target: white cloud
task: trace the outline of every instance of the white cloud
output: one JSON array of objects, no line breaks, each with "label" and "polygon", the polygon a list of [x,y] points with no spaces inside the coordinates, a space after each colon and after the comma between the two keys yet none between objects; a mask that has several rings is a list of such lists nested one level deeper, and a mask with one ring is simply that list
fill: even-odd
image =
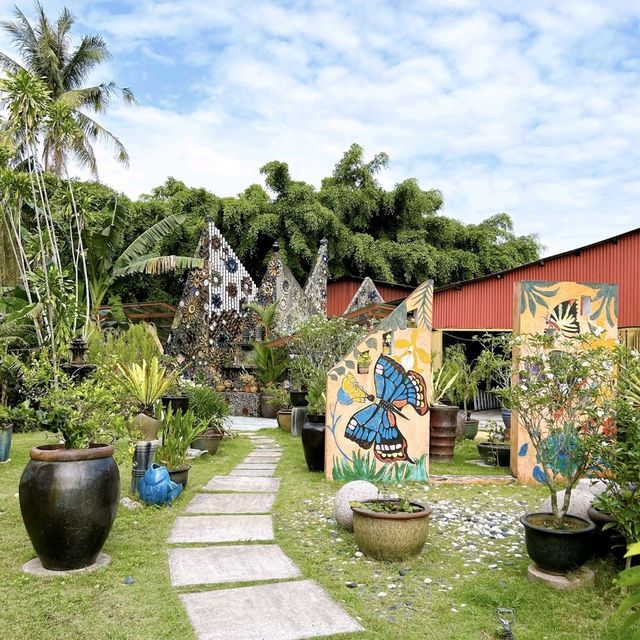
[{"label": "white cloud", "polygon": [[509,0],[436,0],[400,5],[390,0],[344,3],[336,1],[288,4],[273,1],[133,0],[116,13],[111,2],[82,0],[66,3],[79,17],[79,30],[103,32],[116,58],[101,74],[127,85],[129,72],[146,79],[138,92],[143,105],[136,109],[116,108],[103,121],[124,141],[131,154],[131,169],[124,171],[100,151],[102,180],[133,195],[148,191],[172,175],[194,186],[206,186],[220,195],[235,194],[260,178],[259,167],[273,158],[288,161],[293,176],[318,184],[352,142],[362,143],[369,155],[385,150],[391,157],[391,168],[381,177],[387,187],[407,177],[417,177],[424,188],[438,187],[445,195],[446,213],[472,223],[502,210],[511,213],[519,233],[539,232],[549,252],[563,250],[638,226],[637,203],[640,198],[640,88],[638,30],[632,4],[625,1],[549,0],[515,4]]}]

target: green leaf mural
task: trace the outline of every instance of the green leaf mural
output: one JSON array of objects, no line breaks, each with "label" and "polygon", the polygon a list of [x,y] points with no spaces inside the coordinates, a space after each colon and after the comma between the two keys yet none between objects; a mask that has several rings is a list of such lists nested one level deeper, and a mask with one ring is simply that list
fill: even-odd
[{"label": "green leaf mural", "polygon": [[433,281],[427,281],[418,288],[411,297],[418,300],[414,315],[417,327],[425,327],[431,329],[433,302]]},{"label": "green leaf mural", "polygon": [[371,337],[366,340],[366,346],[370,349],[377,349],[378,345],[378,341],[376,337]]},{"label": "green leaf mural", "polygon": [[559,287],[552,288],[555,284],[542,281],[521,281],[521,289],[520,312],[522,315],[528,309],[532,316],[536,316],[538,305],[547,309],[549,308],[548,299],[556,295],[559,291]]},{"label": "green leaf mural", "polygon": [[608,284],[590,283],[589,286],[598,291],[592,300],[592,304],[597,305],[590,317],[591,321],[596,321],[605,312],[606,318],[609,327],[615,326],[617,322],[618,312],[618,287],[614,284]]},{"label": "green leaf mural", "polygon": [[351,459],[334,459],[332,470],[332,476],[333,480],[344,482],[356,480],[364,480],[381,483],[400,482],[427,482],[428,476],[426,454],[417,459],[414,463],[405,462],[401,463],[396,462],[391,465],[377,467],[377,460],[368,452],[363,456],[358,452],[353,452]]}]

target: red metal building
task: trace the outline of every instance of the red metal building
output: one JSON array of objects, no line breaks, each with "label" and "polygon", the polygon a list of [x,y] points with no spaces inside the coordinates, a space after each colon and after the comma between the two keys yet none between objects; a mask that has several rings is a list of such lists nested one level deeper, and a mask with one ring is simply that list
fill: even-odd
[{"label": "red metal building", "polygon": [[[348,276],[328,283],[327,294],[327,317],[342,316],[348,307],[353,297],[360,287],[364,278]],[[374,283],[384,302],[388,302],[400,300],[406,298],[413,291],[415,287],[382,282],[373,280]]]},{"label": "red metal building", "polygon": [[596,282],[619,284],[619,328],[640,327],[640,228],[583,247],[552,256],[506,271],[446,286],[436,291],[434,298],[434,329],[459,331],[472,330],[512,330],[514,283],[523,280]]}]

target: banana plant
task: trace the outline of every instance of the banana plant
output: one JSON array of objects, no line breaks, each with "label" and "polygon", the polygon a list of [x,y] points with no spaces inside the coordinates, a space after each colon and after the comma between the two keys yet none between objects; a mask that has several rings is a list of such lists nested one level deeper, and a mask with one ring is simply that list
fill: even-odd
[{"label": "banana plant", "polygon": [[123,249],[125,217],[123,208],[116,202],[110,224],[98,233],[85,229],[83,233],[84,245],[86,252],[91,312],[96,315],[109,289],[117,278],[134,273],[159,274],[203,266],[203,260],[194,257],[174,256],[159,256],[154,249],[162,239],[182,225],[186,218],[184,214],[175,214],[162,219],[138,236],[128,247]]}]

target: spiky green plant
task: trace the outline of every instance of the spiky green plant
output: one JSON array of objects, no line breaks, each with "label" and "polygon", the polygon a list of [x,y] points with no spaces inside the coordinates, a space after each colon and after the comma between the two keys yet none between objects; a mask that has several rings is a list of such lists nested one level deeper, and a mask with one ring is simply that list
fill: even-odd
[{"label": "spiky green plant", "polygon": [[187,461],[187,451],[193,441],[205,431],[207,427],[206,423],[189,410],[184,413],[179,409],[174,413],[170,404],[163,417],[161,429],[162,437],[162,444],[157,453],[158,459],[165,464],[171,470],[175,470],[185,465]]},{"label": "spiky green plant", "polygon": [[350,459],[335,459],[332,470],[332,476],[334,480],[344,482],[356,480],[366,480],[379,483],[400,482],[426,482],[428,478],[426,459],[426,454],[422,456],[413,463],[400,463],[396,462],[391,465],[378,468],[376,458],[371,456],[368,451],[364,456],[359,452],[354,452]]},{"label": "spiky green plant", "polygon": [[153,415],[153,409],[158,400],[165,394],[178,377],[179,371],[168,372],[166,368],[160,365],[157,356],[149,362],[143,359],[142,364],[134,363],[130,365],[117,365],[122,377],[123,385],[128,393],[139,405],[141,412]]}]

